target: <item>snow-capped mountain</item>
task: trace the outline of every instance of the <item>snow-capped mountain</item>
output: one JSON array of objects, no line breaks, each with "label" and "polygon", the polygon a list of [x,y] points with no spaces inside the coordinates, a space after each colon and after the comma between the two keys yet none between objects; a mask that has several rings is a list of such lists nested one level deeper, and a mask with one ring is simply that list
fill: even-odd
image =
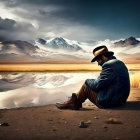
[{"label": "snow-capped mountain", "polygon": [[65,50],[71,51],[75,51],[84,50],[77,44],[69,44],[64,38],[60,37],[57,37],[51,40],[47,41],[45,39],[39,38],[38,41],[40,44],[45,45],[45,47],[56,49],[58,50],[59,49],[63,50],[67,51]]},{"label": "snow-capped mountain", "polygon": [[122,40],[119,41],[114,43],[115,47],[119,46],[123,47],[134,46],[140,45],[140,41],[138,40],[134,37],[129,37],[129,38]]}]

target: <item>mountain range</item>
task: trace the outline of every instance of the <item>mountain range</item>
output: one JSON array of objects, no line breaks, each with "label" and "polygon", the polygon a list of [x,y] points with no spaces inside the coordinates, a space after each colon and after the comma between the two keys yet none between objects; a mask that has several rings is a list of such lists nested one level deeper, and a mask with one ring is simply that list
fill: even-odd
[{"label": "mountain range", "polygon": [[[99,45],[97,42],[93,47],[91,44],[80,42],[70,40],[62,38],[63,37],[57,37],[48,40],[46,39],[40,38],[32,44],[26,41],[17,40],[15,41],[8,41],[0,42],[0,63],[89,63],[93,56],[92,51],[95,47]],[[119,49],[118,53],[121,58],[130,58],[129,54],[133,55],[135,59],[140,60],[138,56],[139,52],[139,49],[140,41],[133,37],[129,37],[129,38],[115,42],[110,45],[112,50],[116,52],[118,51],[114,49],[120,48]],[[91,51],[89,53],[88,49],[89,50]],[[138,53],[137,54],[137,55],[134,54]]]},{"label": "mountain range", "polygon": [[49,41],[44,40],[46,39],[39,38],[38,41],[40,44],[45,45],[45,47],[56,49],[60,49],[70,51],[76,51],[83,50],[81,47],[76,44],[69,44],[66,40],[61,37],[57,37]]}]

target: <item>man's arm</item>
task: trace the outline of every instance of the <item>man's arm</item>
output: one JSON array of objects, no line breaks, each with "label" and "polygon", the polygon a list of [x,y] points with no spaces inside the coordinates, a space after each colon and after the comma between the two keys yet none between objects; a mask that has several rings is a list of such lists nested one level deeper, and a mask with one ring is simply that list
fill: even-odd
[{"label": "man's arm", "polygon": [[116,75],[113,70],[109,65],[106,65],[102,67],[102,71],[99,76],[96,80],[94,79],[87,79],[85,82],[86,85],[95,91],[99,91],[99,90],[104,88],[108,86],[109,86],[112,81],[116,76]]}]

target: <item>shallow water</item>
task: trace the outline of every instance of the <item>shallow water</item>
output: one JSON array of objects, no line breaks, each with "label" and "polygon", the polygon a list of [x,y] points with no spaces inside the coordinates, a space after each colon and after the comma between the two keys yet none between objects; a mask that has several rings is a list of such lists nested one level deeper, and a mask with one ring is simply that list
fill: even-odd
[{"label": "shallow water", "polygon": [[96,78],[99,74],[99,72],[64,72],[66,73],[58,72],[53,73],[49,72],[51,73],[11,73],[3,74],[5,73],[0,73],[0,109],[7,108],[29,107],[34,106],[39,106],[51,104],[55,104],[57,102],[61,102],[67,100],[69,96],[70,97],[72,92],[78,92],[79,89],[86,79]]}]

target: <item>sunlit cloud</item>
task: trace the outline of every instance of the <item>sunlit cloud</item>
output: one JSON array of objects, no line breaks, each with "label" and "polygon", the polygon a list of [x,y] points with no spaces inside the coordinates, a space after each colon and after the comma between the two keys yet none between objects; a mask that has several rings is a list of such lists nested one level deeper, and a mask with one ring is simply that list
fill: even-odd
[{"label": "sunlit cloud", "polygon": [[16,19],[16,15],[12,13],[12,10],[5,7],[4,5],[0,4],[0,16],[3,18]]}]

